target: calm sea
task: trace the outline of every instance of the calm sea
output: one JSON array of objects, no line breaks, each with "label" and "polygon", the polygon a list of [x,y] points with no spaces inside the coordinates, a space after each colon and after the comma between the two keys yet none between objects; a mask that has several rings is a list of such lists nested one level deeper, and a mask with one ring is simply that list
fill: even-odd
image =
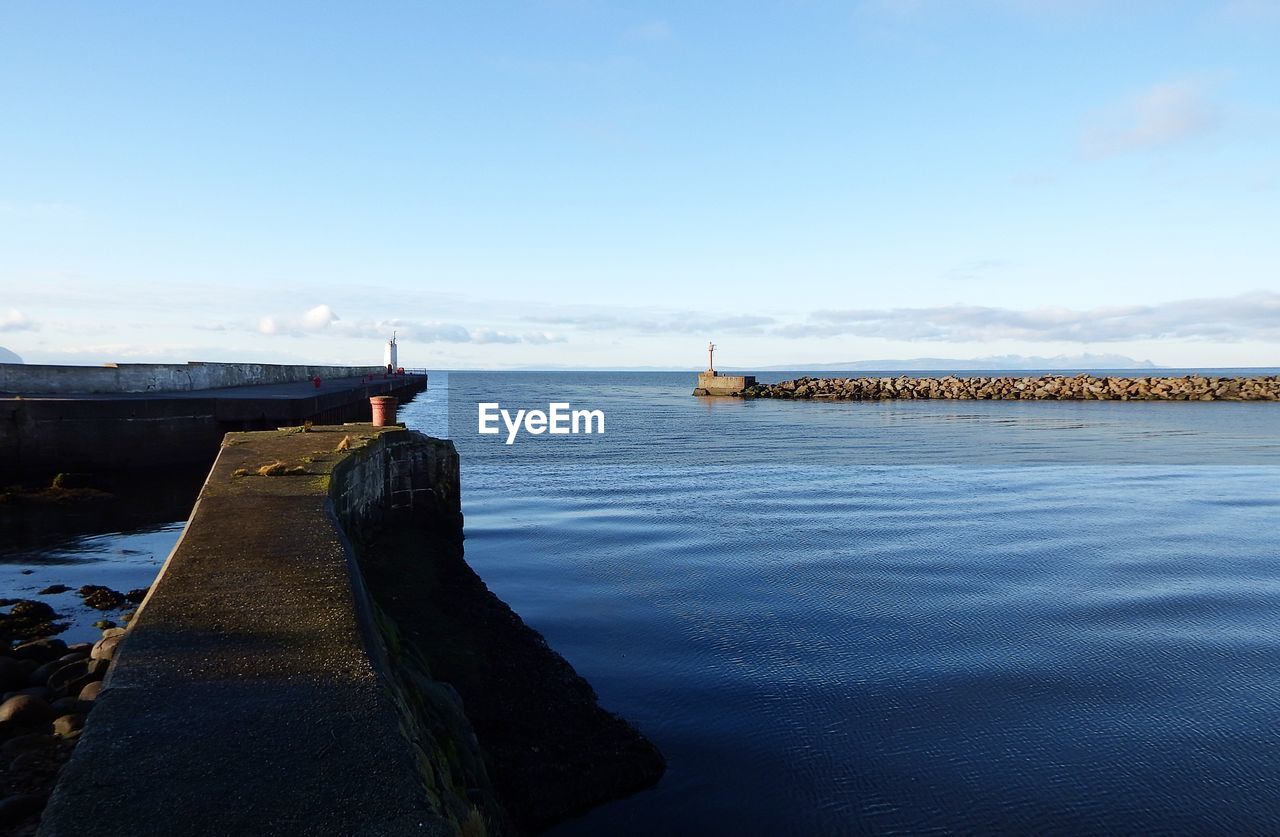
[{"label": "calm sea", "polygon": [[[946,402],[831,403],[697,399],[691,373],[434,373],[431,391],[402,410],[409,426],[453,438],[462,454],[468,560],[492,588],[594,684],[605,706],[637,724],[667,754],[669,772],[657,787],[557,828],[555,834],[1120,833],[1280,833],[1280,403]],[[476,433],[479,400],[529,410],[555,401],[606,412],[604,436],[481,436]],[[107,563],[113,544],[151,542],[165,531],[103,540]]]}]

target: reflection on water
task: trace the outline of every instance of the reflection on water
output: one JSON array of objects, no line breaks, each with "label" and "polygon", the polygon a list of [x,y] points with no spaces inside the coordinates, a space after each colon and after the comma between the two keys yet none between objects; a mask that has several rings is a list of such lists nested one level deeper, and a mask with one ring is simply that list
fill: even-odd
[{"label": "reflection on water", "polygon": [[[184,523],[180,521],[123,533],[117,532],[71,538],[54,545],[30,549],[0,549],[0,591],[4,597],[34,599],[46,602],[65,618],[58,621],[70,623],[70,628],[58,636],[68,642],[93,641],[102,636],[92,623],[105,619],[119,622],[121,614],[134,606],[104,612],[86,607],[75,591],[85,584],[106,586],[122,592],[150,586],[181,533]],[[41,596],[40,591],[55,585],[67,586],[69,591]]]},{"label": "reflection on water", "polygon": [[[657,787],[560,827],[558,834],[743,833],[1280,833],[1280,679],[1280,405],[1081,402],[971,402],[807,403],[694,399],[692,374],[432,375],[432,389],[401,412],[410,426],[453,437],[462,453],[468,560],[491,586],[595,684],[604,705],[637,723],[665,751],[670,771]],[[150,580],[182,528],[171,526],[81,539],[44,549],[0,548],[0,579],[24,596],[53,583],[139,587]],[[475,401],[529,408],[560,400],[607,411],[606,436],[523,439],[513,447],[475,433]]]},{"label": "reflection on water", "polygon": [[[462,452],[468,560],[494,589],[593,682],[606,706],[636,722],[665,751],[670,771],[657,788],[562,825],[556,834],[745,833],[1274,833],[1280,830],[1280,685],[1273,674],[1280,648],[1280,405],[1017,402],[846,404],[719,401],[689,397],[690,375],[452,375],[446,401],[442,387],[403,413],[410,426],[446,426]],[[511,448],[475,434],[474,400],[528,408],[559,400],[607,411],[607,436],[523,439]]]},{"label": "reflection on water", "polygon": [[[150,586],[178,538],[208,469],[183,468],[97,477],[95,483],[108,494],[102,499],[68,502],[28,502],[0,504],[0,598],[34,599],[47,603],[65,618],[58,620],[71,626],[58,636],[69,642],[97,640],[101,633],[92,624],[102,619],[121,623],[121,615],[135,606],[103,612],[86,607],[75,591],[85,585],[103,585],[122,592]],[[65,592],[42,595],[40,591],[59,585],[71,588]]]},{"label": "reflection on water", "polygon": [[5,554],[19,549],[32,550],[44,546],[54,546],[72,536],[132,531],[187,519],[208,471],[207,467],[169,469],[95,476],[93,484],[104,492],[99,499],[43,502],[33,501],[0,503],[0,562],[6,561]]}]

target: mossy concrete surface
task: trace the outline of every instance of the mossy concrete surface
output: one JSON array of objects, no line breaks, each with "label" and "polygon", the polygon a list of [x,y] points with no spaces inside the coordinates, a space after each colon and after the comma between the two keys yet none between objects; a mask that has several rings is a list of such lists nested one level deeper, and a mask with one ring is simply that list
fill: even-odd
[{"label": "mossy concrete surface", "polygon": [[[442,810],[420,781],[419,756],[400,732],[401,720],[366,634],[363,591],[353,584],[349,545],[330,508],[329,493],[333,468],[345,458],[367,456],[396,437],[418,436],[402,429],[351,425],[228,434],[182,537],[127,634],[90,722],[48,805],[40,833],[49,837],[88,834],[451,834],[475,828]],[[258,471],[276,462],[287,466],[279,476],[258,476]]]}]

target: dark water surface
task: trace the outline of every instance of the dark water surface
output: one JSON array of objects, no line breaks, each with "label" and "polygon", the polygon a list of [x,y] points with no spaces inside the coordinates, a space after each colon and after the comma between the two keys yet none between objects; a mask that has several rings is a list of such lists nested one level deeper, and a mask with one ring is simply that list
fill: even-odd
[{"label": "dark water surface", "polygon": [[[462,453],[468,560],[490,585],[596,686],[605,705],[634,721],[665,751],[670,771],[658,787],[565,825],[556,834],[747,833],[1278,833],[1280,821],[1280,404],[1077,402],[960,402],[804,403],[695,399],[685,374],[452,374],[404,411],[409,424],[454,437]],[[606,436],[522,436],[511,446],[476,432],[476,401],[543,410],[550,400],[606,410]]]},{"label": "dark water surface", "polygon": [[[946,401],[831,403],[696,399],[689,373],[442,373],[401,415],[414,428],[453,438],[462,453],[468,560],[487,583],[595,685],[605,705],[636,723],[666,754],[670,769],[658,787],[557,828],[555,834],[1122,833],[1280,833],[1280,404]],[[0,553],[8,589],[58,582],[132,585],[159,566],[181,527],[170,526]],[[477,401],[544,410],[550,400],[606,411],[605,436],[479,436],[475,426]]]}]

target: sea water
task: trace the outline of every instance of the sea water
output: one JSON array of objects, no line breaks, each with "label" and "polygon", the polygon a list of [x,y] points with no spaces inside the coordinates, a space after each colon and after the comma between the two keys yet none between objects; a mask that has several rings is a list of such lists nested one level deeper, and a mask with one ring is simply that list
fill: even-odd
[{"label": "sea water", "polygon": [[[461,452],[467,559],[491,587],[595,685],[603,705],[633,721],[666,754],[669,770],[658,786],[554,829],[560,835],[683,833],[1277,833],[1280,824],[1280,404],[1233,403],[891,401],[856,403],[693,398],[691,373],[461,373],[433,374],[429,391],[401,409],[408,426],[452,438]],[[0,556],[14,585],[105,583],[157,567],[180,527],[99,536]],[[477,433],[478,402],[533,410],[557,401],[604,412],[604,434],[503,436]]]}]

